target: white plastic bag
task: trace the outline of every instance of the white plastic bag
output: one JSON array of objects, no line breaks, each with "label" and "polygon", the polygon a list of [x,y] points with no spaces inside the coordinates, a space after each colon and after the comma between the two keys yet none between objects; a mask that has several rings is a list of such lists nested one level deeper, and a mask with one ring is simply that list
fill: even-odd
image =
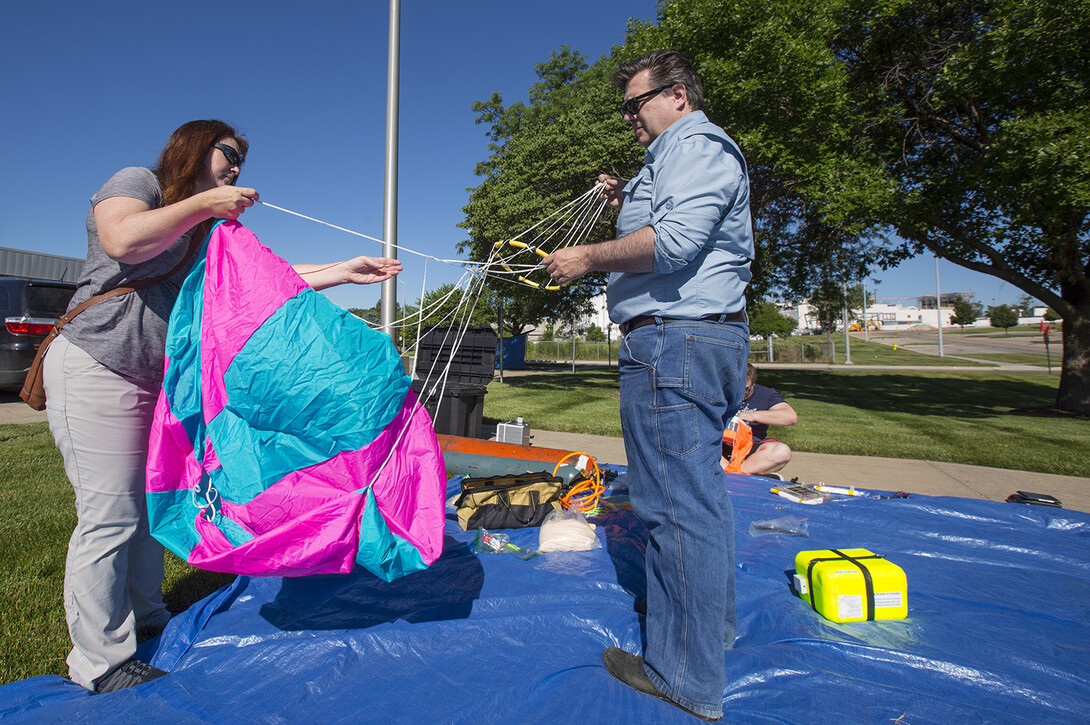
[{"label": "white plastic bag", "polygon": [[548,514],[540,526],[538,551],[542,553],[568,551],[583,551],[602,547],[594,531],[595,526],[587,521],[583,514],[577,510],[567,510],[559,509]]}]

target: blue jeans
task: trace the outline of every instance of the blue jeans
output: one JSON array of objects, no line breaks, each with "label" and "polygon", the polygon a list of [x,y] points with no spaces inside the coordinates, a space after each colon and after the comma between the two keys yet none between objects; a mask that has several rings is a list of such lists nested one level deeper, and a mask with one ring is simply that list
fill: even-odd
[{"label": "blue jeans", "polygon": [[628,479],[633,510],[650,531],[646,555],[647,601],[645,668],[650,679],[667,696],[691,710],[712,718],[721,715],[725,673],[724,643],[733,644],[737,622],[735,611],[733,513],[720,462],[722,433],[743,400],[748,356],[748,329],[745,324],[702,321],[672,321],[633,329],[625,338],[619,358],[621,415],[628,466]]}]

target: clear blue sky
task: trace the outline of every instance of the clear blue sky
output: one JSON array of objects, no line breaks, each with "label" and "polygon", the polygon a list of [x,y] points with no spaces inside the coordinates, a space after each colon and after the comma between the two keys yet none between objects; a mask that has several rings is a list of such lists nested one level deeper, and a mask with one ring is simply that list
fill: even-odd
[{"label": "clear blue sky", "polygon": [[[89,198],[117,168],[152,164],[173,128],[195,118],[221,118],[238,126],[251,142],[250,154],[239,183],[258,189],[263,200],[376,237],[382,237],[388,2],[345,2],[161,3],[114,0],[104,3],[8,3],[0,35],[4,111],[0,116],[0,246],[82,257],[87,249],[84,222]],[[475,124],[470,104],[501,91],[506,103],[525,99],[537,65],[563,44],[581,50],[592,62],[623,41],[628,19],[654,20],[657,4],[651,0],[554,0],[546,3],[512,0],[402,0],[398,242],[405,247],[442,258],[456,258],[455,245],[467,236],[458,226],[469,188],[480,183],[473,166],[487,157],[485,129]],[[358,254],[380,254],[380,245],[260,206],[247,211],[241,219],[268,246],[291,262],[327,262]],[[928,257],[878,275],[880,297],[908,297],[935,293],[934,264]],[[941,270],[943,291],[973,291],[985,304],[1012,300],[1020,293],[1008,284],[943,263]],[[401,300],[414,301],[419,295],[425,267],[419,258],[402,251]],[[329,295],[342,306],[370,306],[379,298],[378,286],[336,289]],[[457,278],[461,270],[431,263],[427,270],[428,289]]]}]

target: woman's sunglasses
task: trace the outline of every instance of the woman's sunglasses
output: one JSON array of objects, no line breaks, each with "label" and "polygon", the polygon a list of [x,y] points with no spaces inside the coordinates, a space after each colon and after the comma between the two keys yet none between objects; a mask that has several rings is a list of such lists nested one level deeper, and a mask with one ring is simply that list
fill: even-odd
[{"label": "woman's sunglasses", "polygon": [[237,150],[230,146],[222,143],[214,143],[214,148],[219,149],[224,155],[229,164],[240,167],[243,163],[244,159]]}]

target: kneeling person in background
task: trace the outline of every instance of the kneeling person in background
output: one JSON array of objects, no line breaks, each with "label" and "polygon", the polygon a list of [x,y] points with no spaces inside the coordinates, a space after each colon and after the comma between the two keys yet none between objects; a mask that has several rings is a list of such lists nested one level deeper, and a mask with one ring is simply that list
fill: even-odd
[{"label": "kneeling person in background", "polygon": [[[790,426],[798,423],[798,414],[775,389],[757,384],[758,370],[750,363],[747,368],[747,376],[745,397],[736,418],[746,422],[752,429],[752,449],[741,465],[741,472],[748,474],[763,475],[779,471],[791,460],[791,449],[784,443],[767,437],[769,426]],[[724,445],[722,465],[726,468],[731,452],[729,445]]]}]

